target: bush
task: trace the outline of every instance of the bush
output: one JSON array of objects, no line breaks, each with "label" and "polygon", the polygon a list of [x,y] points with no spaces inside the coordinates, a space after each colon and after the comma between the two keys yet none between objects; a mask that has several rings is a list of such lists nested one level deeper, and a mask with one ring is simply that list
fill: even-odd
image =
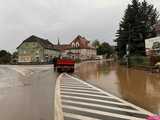
[{"label": "bush", "polygon": [[11,54],[8,52],[4,50],[1,50],[0,53],[0,64],[6,64],[10,63],[11,59]]},{"label": "bush", "polygon": [[82,61],[78,58],[76,59],[75,60],[76,63],[78,63]]},{"label": "bush", "polygon": [[157,56],[157,62],[160,62],[160,56]]},{"label": "bush", "polygon": [[137,66],[141,65],[148,66],[150,65],[150,61],[149,57],[145,56],[132,56],[130,57],[129,58],[129,64],[133,66]]},{"label": "bush", "polygon": [[158,62],[160,62],[160,56],[151,56],[150,59],[150,63],[152,66],[156,64]]}]

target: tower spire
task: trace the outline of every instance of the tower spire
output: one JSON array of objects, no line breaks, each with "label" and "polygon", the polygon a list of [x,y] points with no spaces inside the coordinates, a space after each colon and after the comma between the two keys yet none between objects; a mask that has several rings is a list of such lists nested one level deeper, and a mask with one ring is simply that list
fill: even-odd
[{"label": "tower spire", "polygon": [[60,45],[60,41],[58,36],[58,45]]}]

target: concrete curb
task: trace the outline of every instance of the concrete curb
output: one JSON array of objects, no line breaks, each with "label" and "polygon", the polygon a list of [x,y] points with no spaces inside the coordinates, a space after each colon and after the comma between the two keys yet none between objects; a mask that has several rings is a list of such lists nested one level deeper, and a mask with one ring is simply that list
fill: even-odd
[{"label": "concrete curb", "polygon": [[60,80],[63,75],[63,73],[61,74],[60,75],[57,79],[56,81],[55,94],[54,110],[55,111],[54,116],[54,120],[64,120],[64,117],[62,109],[62,104],[60,94]]}]

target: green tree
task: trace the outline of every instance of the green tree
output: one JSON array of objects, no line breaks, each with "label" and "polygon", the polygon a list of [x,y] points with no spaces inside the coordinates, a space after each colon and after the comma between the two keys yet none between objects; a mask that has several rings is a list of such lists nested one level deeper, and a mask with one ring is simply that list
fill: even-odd
[{"label": "green tree", "polygon": [[92,46],[96,48],[98,48],[100,46],[100,42],[98,40],[94,40],[92,43]]},{"label": "green tree", "polygon": [[1,50],[0,53],[0,64],[6,64],[10,63],[11,59],[11,54],[8,52],[4,50]]},{"label": "green tree", "polygon": [[18,52],[17,51],[13,53],[12,56],[12,63],[17,63],[18,61]]},{"label": "green tree", "polygon": [[97,54],[100,55],[104,55],[111,56],[109,55],[113,54],[114,51],[112,45],[111,47],[108,43],[104,42],[102,44],[101,43],[97,49]]},{"label": "green tree", "polygon": [[139,0],[132,0],[131,4],[128,5],[128,7],[125,12],[124,16],[121,21],[120,24],[119,29],[117,32],[117,38],[116,40],[118,48],[118,55],[119,57],[123,57],[126,54],[127,48],[126,46],[128,45],[128,50],[131,56],[132,55],[145,55],[145,39],[147,38],[154,37],[155,35],[155,30],[153,29],[153,25],[157,22],[158,18],[158,13],[156,9],[155,9],[153,5],[147,3],[146,0],[142,1],[144,2],[139,2]]}]

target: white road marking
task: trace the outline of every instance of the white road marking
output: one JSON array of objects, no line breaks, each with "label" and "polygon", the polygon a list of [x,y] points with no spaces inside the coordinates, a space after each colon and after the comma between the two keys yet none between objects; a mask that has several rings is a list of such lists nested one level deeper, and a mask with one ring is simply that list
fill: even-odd
[{"label": "white road marking", "polygon": [[[62,107],[71,110],[70,112],[64,112],[64,115],[74,119],[85,120],[98,120],[100,119],[89,117],[88,118],[87,113],[90,114],[96,114],[101,117],[106,116],[104,119],[107,119],[107,116],[109,117],[126,119],[131,120],[145,120],[144,118],[140,118],[145,116],[143,115],[153,115],[153,114],[137,106],[119,98],[94,86],[81,80],[70,75],[63,73],[65,74],[62,74],[60,86],[60,90],[62,102]],[[78,111],[82,111],[87,114],[83,115],[76,113],[74,115],[74,111],[76,110]],[[98,111],[96,108],[96,107],[100,109]],[[107,98],[110,98],[108,101]],[[109,111],[108,113],[107,111],[108,109]],[[134,116],[134,115],[134,114],[138,116]],[[105,98],[103,99],[100,98]],[[121,113],[122,111],[122,115]]]},{"label": "white road marking", "polygon": [[85,95],[89,97],[90,96],[94,97],[107,98],[113,98],[113,97],[102,95],[97,94],[97,95],[86,93],[80,93],[76,92],[72,93],[74,92],[65,91],[61,91],[62,94],[69,94],[73,95],[71,94],[75,95],[73,94],[80,95]]},{"label": "white road marking", "polygon": [[63,74],[61,74],[57,79],[55,89],[55,95],[54,108],[54,112],[55,112],[54,116],[54,120],[64,120],[64,116],[62,108],[62,105],[60,91],[60,79],[62,78]]},{"label": "white road marking", "polygon": [[81,85],[59,85],[62,87],[77,87],[88,88],[92,88],[87,86]]},{"label": "white road marking", "polygon": [[96,114],[109,116],[119,118],[133,120],[146,120],[146,119],[134,117],[132,116],[123,115],[114,113],[106,112],[101,111],[97,110],[90,109],[86,108],[82,108],[69,105],[63,105],[63,108],[69,108],[67,109],[77,110],[85,112],[87,112],[95,114],[96,112]]},{"label": "white road marking", "polygon": [[66,91],[81,92],[86,92],[98,94],[103,94],[101,92],[97,91],[92,91],[84,90],[72,89],[68,88],[68,89],[65,88],[61,90]]},{"label": "white road marking", "polygon": [[67,100],[62,100],[63,102],[70,103],[74,103],[72,104],[76,103],[74,104],[84,105],[91,106],[96,108],[97,107],[109,109],[114,110],[128,112],[140,114],[144,114],[142,112],[135,110],[126,109],[125,107],[125,109],[123,108],[113,107],[102,105],[90,103],[82,102],[77,101],[79,102],[75,101]]},{"label": "white road marking", "polygon": [[100,120],[102,119],[97,119],[92,117],[88,117],[80,115],[69,113],[64,112],[64,116],[67,117],[68,117],[81,120]]},{"label": "white road marking", "polygon": [[144,110],[144,109],[137,106],[133,104],[121,99],[121,98],[115,96],[105,91],[103,91],[103,90],[96,87],[90,84],[79,79],[67,74],[64,74],[67,76],[71,78],[72,79],[79,81],[81,83],[89,86],[96,90],[100,91],[100,92],[112,97],[117,100],[118,100],[123,103],[136,109],[143,112],[144,113],[148,115],[154,115],[152,113],[146,110]]},{"label": "white road marking", "polygon": [[70,98],[74,98],[72,99],[76,98],[74,99],[85,100],[98,102],[112,104],[119,105],[128,106],[122,103],[110,101],[103,100],[91,98],[79,97],[75,96],[63,95],[63,97]]},{"label": "white road marking", "polygon": [[67,81],[66,83],[66,79],[63,83],[60,84],[70,84],[68,85],[73,84],[78,84],[79,86],[79,82],[72,81],[71,83],[71,81],[69,82]]},{"label": "white road marking", "polygon": [[10,68],[12,69],[24,76],[26,76],[26,75],[25,71],[19,68]]},{"label": "white road marking", "polygon": [[80,87],[72,86],[74,87],[64,86],[65,87],[61,86],[61,88],[65,88],[69,89],[67,88],[78,89],[84,89],[88,90],[95,91],[93,88],[87,87]]}]

